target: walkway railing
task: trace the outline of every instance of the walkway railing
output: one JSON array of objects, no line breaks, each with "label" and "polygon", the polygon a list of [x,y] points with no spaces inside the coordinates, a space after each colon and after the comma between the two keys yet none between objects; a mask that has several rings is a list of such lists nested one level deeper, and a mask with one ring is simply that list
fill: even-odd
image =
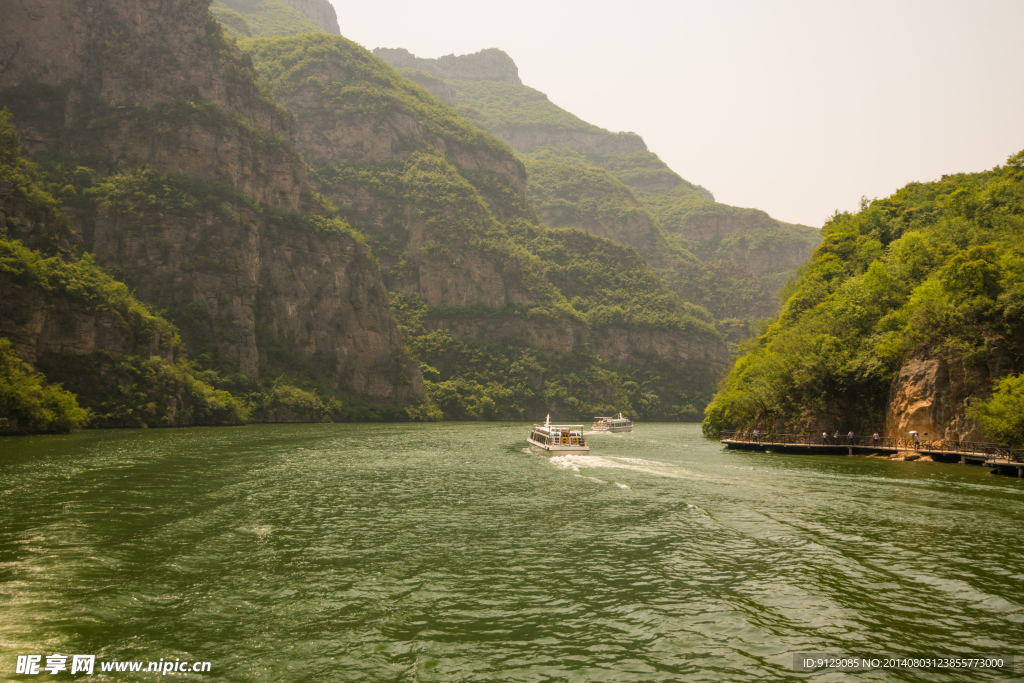
[{"label": "walkway railing", "polygon": [[886,450],[909,450],[994,457],[1020,462],[1024,462],[1024,449],[1014,449],[1004,444],[947,440],[916,440],[900,437],[881,437],[854,435],[852,438],[846,435],[824,437],[805,434],[760,434],[755,437],[752,431],[722,431],[720,440],[752,444],[786,446],[850,446],[862,448],[876,448]]}]

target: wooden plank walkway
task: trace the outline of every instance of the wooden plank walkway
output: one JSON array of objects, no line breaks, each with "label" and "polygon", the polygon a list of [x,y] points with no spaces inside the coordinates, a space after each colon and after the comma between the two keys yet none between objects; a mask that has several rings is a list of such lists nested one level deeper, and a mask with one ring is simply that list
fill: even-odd
[{"label": "wooden plank walkway", "polygon": [[728,448],[734,449],[852,455],[856,453],[888,453],[911,452],[930,456],[934,459],[947,462],[959,460],[960,464],[974,464],[997,468],[1002,473],[1024,478],[1024,449],[1013,449],[1003,444],[941,440],[915,440],[907,438],[863,436],[816,437],[809,435],[783,434],[767,434],[754,436],[752,432],[722,432],[720,441]]}]

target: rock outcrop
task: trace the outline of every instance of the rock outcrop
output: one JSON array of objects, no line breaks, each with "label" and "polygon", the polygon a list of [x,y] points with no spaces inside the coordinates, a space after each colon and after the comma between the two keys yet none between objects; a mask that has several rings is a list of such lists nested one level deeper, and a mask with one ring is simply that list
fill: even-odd
[{"label": "rock outcrop", "polygon": [[485,49],[476,53],[457,56],[452,54],[433,59],[417,57],[403,48],[375,48],[373,54],[393,66],[421,70],[445,80],[473,80],[494,81],[521,84],[516,63],[503,51],[496,48]]},{"label": "rock outcrop", "polygon": [[328,0],[284,0],[290,5],[308,17],[327,34],[337,35],[341,34],[335,9]]},{"label": "rock outcrop", "polygon": [[948,365],[942,358],[914,358],[902,367],[891,391],[886,418],[886,435],[906,437],[910,430],[916,430],[925,438],[945,438],[948,425],[958,406],[953,395]]},{"label": "rock outcrop", "polygon": [[980,362],[959,361],[951,362],[940,356],[920,354],[907,361],[901,369],[891,389],[886,411],[885,432],[887,436],[906,438],[910,430],[918,431],[922,438],[971,441],[983,440],[976,426],[966,415],[972,397],[987,396],[994,381],[1014,371],[1013,358],[1003,337],[988,340],[984,359]]},{"label": "rock outcrop", "polygon": [[14,344],[19,356],[31,365],[46,357],[63,356],[83,356],[99,351],[115,354],[147,352],[152,356],[158,356],[174,363],[173,335],[156,332],[150,338],[138,339],[119,314],[62,296],[48,296],[39,289],[22,285],[4,275],[0,275],[0,335],[9,338]]}]

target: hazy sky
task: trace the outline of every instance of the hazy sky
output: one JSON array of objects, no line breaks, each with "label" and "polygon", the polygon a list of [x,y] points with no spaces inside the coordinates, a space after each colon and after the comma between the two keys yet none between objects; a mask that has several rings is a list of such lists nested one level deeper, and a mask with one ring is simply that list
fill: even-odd
[{"label": "hazy sky", "polygon": [[516,61],[522,82],[546,93],[555,103],[587,121],[614,131],[635,131],[674,171],[712,191],[719,202],[763,209],[781,220],[819,226],[836,210],[856,210],[861,196],[885,197],[910,181],[938,179],[942,174],[990,169],[1024,146],[1024,0],[792,2],[706,0],[702,2],[565,2],[561,0],[529,0],[491,5],[470,0],[394,1],[381,4],[334,1],[343,35],[366,47],[403,47],[422,57],[472,53],[488,47],[500,47]]}]

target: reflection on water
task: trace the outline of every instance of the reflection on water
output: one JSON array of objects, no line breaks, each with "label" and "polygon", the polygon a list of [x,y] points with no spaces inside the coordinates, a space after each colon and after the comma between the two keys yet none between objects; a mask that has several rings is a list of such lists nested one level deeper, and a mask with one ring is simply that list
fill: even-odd
[{"label": "reflection on water", "polygon": [[[523,424],[443,424],[439,425],[312,425],[110,432],[0,440],[0,677],[14,677],[16,654],[87,653],[108,660],[210,660],[212,672],[190,677],[207,681],[692,681],[807,680],[790,669],[794,652],[951,654],[1020,652],[1024,639],[1023,483],[972,467],[850,458],[729,452],[701,438],[698,425],[640,425],[630,434],[590,435],[591,455],[548,458],[527,451]],[[867,680],[1006,680],[1007,676],[934,671],[860,674]],[[127,674],[101,673],[98,664],[94,681],[136,680]],[[816,680],[848,680],[849,673],[810,674]]]}]

